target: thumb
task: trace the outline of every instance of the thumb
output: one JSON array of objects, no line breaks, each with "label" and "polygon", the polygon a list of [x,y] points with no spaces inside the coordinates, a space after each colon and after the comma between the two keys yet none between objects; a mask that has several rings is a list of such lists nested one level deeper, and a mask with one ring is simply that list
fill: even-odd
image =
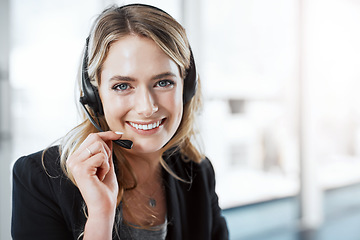
[{"label": "thumb", "polygon": [[113,148],[113,141],[121,139],[121,138],[123,134],[122,132],[117,132],[107,131],[109,132],[105,132],[107,133],[107,137],[109,137],[107,139],[103,138],[103,139],[107,145],[108,145],[111,152],[112,152]]}]

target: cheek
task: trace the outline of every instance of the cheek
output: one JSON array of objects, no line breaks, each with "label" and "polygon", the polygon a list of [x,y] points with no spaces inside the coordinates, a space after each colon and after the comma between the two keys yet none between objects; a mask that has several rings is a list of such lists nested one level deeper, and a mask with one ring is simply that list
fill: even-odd
[{"label": "cheek", "polygon": [[182,93],[182,89],[176,89],[176,91],[172,92],[161,97],[161,101],[167,108],[168,109],[173,112],[179,112],[180,115],[182,115],[183,101]]},{"label": "cheek", "polygon": [[173,105],[174,113],[176,117],[178,120],[178,125],[180,124],[183,114],[183,90],[181,85],[181,88],[177,91],[176,92],[176,97],[174,99]]},{"label": "cheek", "polygon": [[117,97],[110,93],[105,91],[99,91],[102,103],[103,104],[104,114],[105,119],[111,129],[115,130],[119,128],[119,123],[120,123],[119,119],[120,119],[126,114],[127,110],[125,107],[130,105],[126,103],[126,99]]},{"label": "cheek", "polygon": [[166,99],[165,100],[166,107],[171,114],[174,122],[174,127],[176,127],[177,128],[180,124],[183,114],[183,107],[182,94],[180,93],[181,94],[177,94],[177,96],[173,96]]},{"label": "cheek", "polygon": [[129,105],[129,103],[120,98],[118,99],[114,98],[113,100],[103,102],[104,112],[106,115],[111,116],[111,115],[115,116],[119,116],[124,115],[125,112],[127,112],[127,109],[126,109]]}]

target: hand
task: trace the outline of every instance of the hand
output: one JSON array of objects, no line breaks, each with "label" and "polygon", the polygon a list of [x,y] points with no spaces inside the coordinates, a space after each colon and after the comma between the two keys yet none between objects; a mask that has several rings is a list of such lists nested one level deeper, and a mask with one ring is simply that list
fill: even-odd
[{"label": "hand", "polygon": [[68,170],[73,176],[76,183],[85,201],[88,211],[89,219],[105,220],[114,221],[115,211],[117,203],[118,187],[117,179],[115,173],[112,158],[112,140],[117,140],[121,138],[121,135],[108,131],[109,132],[94,133],[89,135],[75,152],[68,158],[66,166],[67,166]]}]

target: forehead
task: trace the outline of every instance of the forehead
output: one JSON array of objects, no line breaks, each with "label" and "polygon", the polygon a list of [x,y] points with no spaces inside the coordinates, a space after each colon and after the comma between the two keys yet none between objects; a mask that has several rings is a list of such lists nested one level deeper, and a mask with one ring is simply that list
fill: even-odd
[{"label": "forehead", "polygon": [[127,76],[128,75],[145,75],[158,74],[162,72],[172,72],[177,75],[180,75],[177,64],[151,39],[135,35],[129,35],[112,43],[110,47],[102,68],[102,75],[113,75],[118,74]]}]

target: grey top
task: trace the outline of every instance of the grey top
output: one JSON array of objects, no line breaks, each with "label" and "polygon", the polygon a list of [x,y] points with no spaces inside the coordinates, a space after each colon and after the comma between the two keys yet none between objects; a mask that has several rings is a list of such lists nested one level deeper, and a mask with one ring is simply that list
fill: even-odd
[{"label": "grey top", "polygon": [[163,224],[151,227],[148,229],[139,228],[139,226],[130,223],[126,223],[123,218],[122,209],[121,203],[120,205],[120,220],[119,233],[120,239],[125,240],[165,240],[167,233],[167,217],[165,217],[165,221]]}]

